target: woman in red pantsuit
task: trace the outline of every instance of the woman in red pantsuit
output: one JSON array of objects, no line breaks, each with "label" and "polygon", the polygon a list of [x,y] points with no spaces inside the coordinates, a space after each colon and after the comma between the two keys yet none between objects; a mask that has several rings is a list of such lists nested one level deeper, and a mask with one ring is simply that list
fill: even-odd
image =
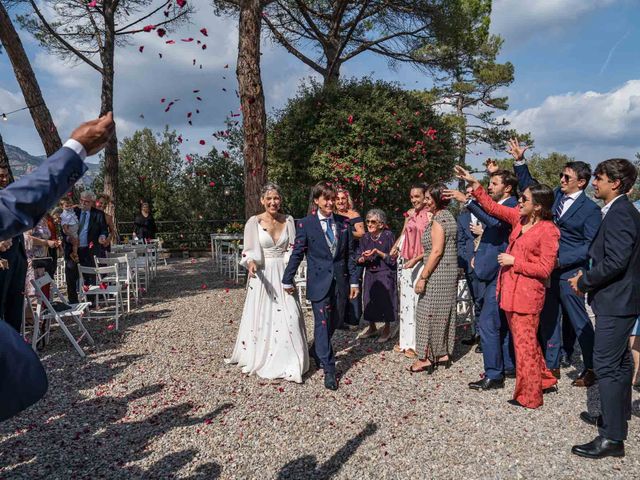
[{"label": "woman in red pantsuit", "polygon": [[518,208],[505,207],[493,201],[474,177],[461,167],[455,167],[457,176],[474,188],[473,195],[488,214],[511,224],[512,229],[507,250],[498,256],[498,261],[501,266],[497,286],[497,294],[500,306],[506,315],[513,338],[516,358],[516,385],[513,399],[510,403],[529,408],[537,408],[543,404],[543,392],[557,385],[557,380],[546,366],[537,337],[539,318],[544,302],[546,283],[555,265],[560,233],[552,220],[553,190],[547,186],[539,184],[532,185],[521,194]]}]

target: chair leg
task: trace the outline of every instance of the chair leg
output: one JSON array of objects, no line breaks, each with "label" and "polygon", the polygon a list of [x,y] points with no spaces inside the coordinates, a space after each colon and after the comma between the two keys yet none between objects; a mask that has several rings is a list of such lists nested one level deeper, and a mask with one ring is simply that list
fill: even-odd
[{"label": "chair leg", "polygon": [[[83,358],[87,357],[85,353],[78,343],[74,337],[70,332],[64,322],[60,317],[56,316],[56,320],[59,325],[80,356]],[[82,323],[77,321],[77,318],[76,321],[79,324],[80,328],[86,332]],[[91,343],[93,344],[92,339],[91,339]],[[91,338],[89,335],[88,339]],[[87,334],[88,336],[88,331]]]}]

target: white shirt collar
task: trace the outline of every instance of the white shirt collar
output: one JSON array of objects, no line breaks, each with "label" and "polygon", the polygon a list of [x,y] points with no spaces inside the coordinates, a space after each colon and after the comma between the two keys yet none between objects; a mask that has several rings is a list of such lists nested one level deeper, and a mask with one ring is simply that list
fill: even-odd
[{"label": "white shirt collar", "polygon": [[504,198],[498,201],[497,203],[501,205],[510,198],[512,197],[510,196],[505,198]]},{"label": "white shirt collar", "polygon": [[583,192],[583,190],[578,190],[578,191],[571,194],[565,194],[563,195],[575,201]]},{"label": "white shirt collar", "polygon": [[318,217],[320,220],[321,221],[327,219],[333,219],[333,214],[332,214],[328,217],[326,217],[322,214],[320,210],[318,210],[317,213]]},{"label": "white shirt collar", "polygon": [[604,218],[610,209],[613,203],[621,197],[623,196],[622,194],[617,196],[613,199],[613,200],[604,206],[603,206],[601,210],[602,216]]}]

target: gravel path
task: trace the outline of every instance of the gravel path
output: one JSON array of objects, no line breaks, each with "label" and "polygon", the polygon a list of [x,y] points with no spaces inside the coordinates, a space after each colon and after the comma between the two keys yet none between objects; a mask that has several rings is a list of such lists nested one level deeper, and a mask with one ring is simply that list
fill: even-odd
[{"label": "gravel path", "polygon": [[508,405],[514,380],[508,380],[505,390],[480,393],[468,390],[467,382],[477,379],[482,368],[480,354],[458,350],[453,368],[429,375],[405,372],[409,361],[391,351],[392,343],[381,346],[373,341],[355,341],[353,332],[335,334],[342,385],[336,393],[324,389],[321,372],[313,371],[302,385],[244,377],[236,367],[224,365],[223,358],[231,352],[244,299],[244,289],[218,281],[210,260],[180,261],[162,268],[142,307],[121,323],[121,332],[109,331],[104,323],[88,322],[99,348],[82,361],[58,331],[42,356],[51,382],[46,398],[13,420],[0,424],[0,478],[48,479],[89,478],[227,478],[454,478],[640,478],[640,397],[634,392],[634,412],[625,459],[590,461],[570,455],[571,444],[590,441],[597,431],[578,420],[580,410],[598,408],[597,388],[577,389],[569,385],[576,369],[564,370],[559,393],[545,396],[545,406],[533,412]]}]

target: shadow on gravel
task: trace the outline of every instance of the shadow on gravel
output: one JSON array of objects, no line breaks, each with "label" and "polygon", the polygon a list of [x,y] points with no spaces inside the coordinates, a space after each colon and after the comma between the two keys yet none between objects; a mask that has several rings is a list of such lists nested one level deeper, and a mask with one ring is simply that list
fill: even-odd
[{"label": "shadow on gravel", "polygon": [[[163,384],[155,384],[140,388],[124,396],[97,394],[96,398],[84,399],[77,395],[70,399],[55,405],[51,411],[43,412],[32,408],[16,419],[12,420],[14,435],[0,443],[0,466],[4,471],[0,475],[7,478],[93,478],[97,477],[118,478],[175,478],[179,470],[192,461],[199,452],[188,449],[165,456],[146,468],[126,464],[144,460],[151,452],[150,445],[169,430],[194,425],[211,423],[211,419],[234,405],[223,404],[210,413],[198,416],[191,416],[195,406],[190,402],[184,402],[166,407],[140,420],[128,421],[128,415],[149,405],[153,408],[158,404],[167,405],[167,400],[160,395],[167,387]],[[222,468],[215,461],[199,467],[191,478],[217,478]]]},{"label": "shadow on gravel", "polygon": [[280,479],[302,478],[306,479],[323,480],[331,478],[339,472],[342,467],[355,453],[360,446],[366,439],[377,431],[377,425],[373,423],[369,423],[360,433],[350,440],[324,463],[319,466],[315,456],[311,455],[306,455],[292,461],[283,466],[280,471],[277,478]]}]

